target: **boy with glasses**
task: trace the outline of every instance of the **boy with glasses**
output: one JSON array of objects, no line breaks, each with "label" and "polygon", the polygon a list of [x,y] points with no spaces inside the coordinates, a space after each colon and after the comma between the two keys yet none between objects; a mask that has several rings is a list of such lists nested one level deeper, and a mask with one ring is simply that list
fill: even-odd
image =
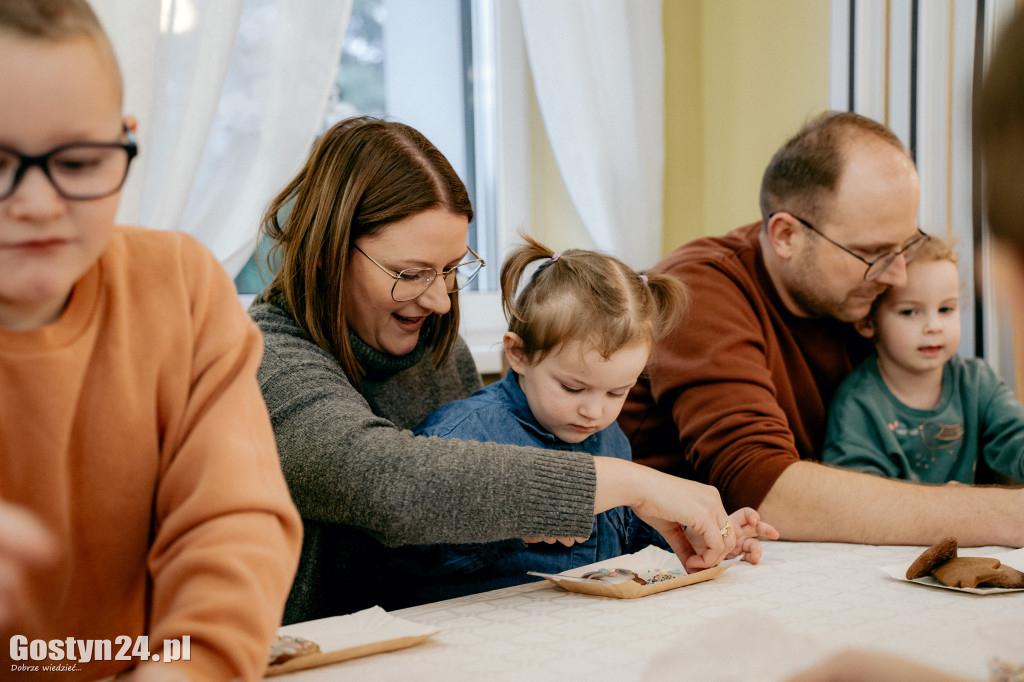
[{"label": "boy with glasses", "polygon": [[[254,377],[262,349],[259,334],[240,306],[229,278],[206,250],[185,234],[114,226],[118,194],[136,150],[131,131],[135,121],[121,117],[121,80],[114,53],[93,12],[83,0],[4,0],[0,5],[0,312],[0,659],[5,672],[61,665],[95,679],[130,670],[133,679],[253,679],[260,678],[296,565],[301,528],[280,471],[269,420]],[[96,641],[112,643],[113,651],[92,647]],[[173,652],[179,661],[159,660]]]},{"label": "boy with glasses", "polygon": [[820,464],[828,407],[841,381],[866,358],[871,348],[851,324],[867,315],[878,296],[907,283],[907,258],[926,243],[917,223],[919,184],[913,160],[898,137],[885,126],[852,112],[829,112],[811,121],[777,151],[764,172],[761,191],[761,221],[719,237],[700,239],[671,252],[654,270],[676,274],[691,288],[693,302],[688,318],[655,346],[650,375],[635,386],[619,419],[638,462],[718,486],[728,510],[750,505],[789,540],[929,545],[953,533],[963,545],[1024,545],[1024,489],[918,486]]},{"label": "boy with glasses", "polygon": [[941,239],[930,239],[919,248],[914,260],[907,266],[907,285],[890,290],[877,299],[870,315],[854,324],[859,333],[874,342],[877,352],[851,373],[838,390],[830,411],[823,462],[873,474],[930,483],[975,483],[978,464],[1008,478],[1024,482],[1024,407],[982,358],[961,358],[955,353],[960,340],[959,279],[955,255],[950,244]]}]

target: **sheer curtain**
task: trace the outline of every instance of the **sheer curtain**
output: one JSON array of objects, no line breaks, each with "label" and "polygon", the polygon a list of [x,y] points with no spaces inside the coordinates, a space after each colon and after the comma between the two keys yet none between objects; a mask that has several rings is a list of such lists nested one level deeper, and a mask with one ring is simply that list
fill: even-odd
[{"label": "sheer curtain", "polygon": [[958,352],[965,357],[983,357],[1012,387],[1015,375],[1015,353],[1011,318],[994,280],[991,263],[993,244],[983,215],[979,184],[981,159],[973,152],[971,105],[974,80],[983,70],[999,30],[1010,20],[1018,4],[1013,0],[991,0],[981,4],[968,0],[952,0],[946,3],[856,3],[851,0],[832,0],[830,107],[853,110],[889,125],[907,146],[916,160],[921,186],[920,226],[927,232],[953,238],[958,252],[961,283],[961,339]]},{"label": "sheer curtain", "polygon": [[523,29],[538,104],[557,165],[573,204],[597,247],[616,254],[635,268],[648,268],[658,260],[661,252],[664,157],[664,60],[660,0],[560,0],[519,0]]},{"label": "sheer curtain", "polygon": [[162,229],[177,229],[194,235],[209,248],[233,277],[241,270],[255,246],[260,215],[271,198],[298,169],[316,135],[337,66],[352,0],[164,0],[155,3],[120,0],[91,0],[114,45],[125,77],[125,112],[139,118],[138,139],[141,151],[123,192],[118,221]]}]

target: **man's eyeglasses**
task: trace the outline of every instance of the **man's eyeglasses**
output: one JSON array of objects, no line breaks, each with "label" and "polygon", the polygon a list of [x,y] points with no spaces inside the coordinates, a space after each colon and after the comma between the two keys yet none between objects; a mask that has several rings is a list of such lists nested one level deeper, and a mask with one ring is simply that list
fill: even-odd
[{"label": "man's eyeglasses", "polygon": [[364,255],[376,266],[395,280],[391,292],[392,299],[397,302],[403,302],[415,299],[427,291],[439,274],[444,279],[448,294],[456,292],[469,284],[486,264],[472,248],[467,245],[467,252],[473,256],[473,260],[462,262],[451,268],[439,272],[433,268],[409,268],[396,273],[382,265],[363,251],[359,246],[353,247]]},{"label": "man's eyeglasses", "polygon": [[25,155],[9,147],[0,146],[0,200],[6,199],[13,194],[29,168],[36,167],[42,170],[60,196],[73,200],[86,200],[102,198],[118,191],[125,181],[131,160],[137,155],[138,149],[131,131],[125,127],[127,143],[80,142],[63,145],[41,155]]},{"label": "man's eyeglasses", "polygon": [[[801,224],[830,243],[856,258],[868,266],[864,276],[865,280],[872,281],[881,276],[901,254],[908,262],[925,244],[931,237],[918,228],[918,233],[900,247],[892,250],[870,261],[862,257],[848,248],[830,238],[816,228],[809,222],[793,214],[789,214]],[[769,219],[780,212],[776,212],[769,215]]]}]

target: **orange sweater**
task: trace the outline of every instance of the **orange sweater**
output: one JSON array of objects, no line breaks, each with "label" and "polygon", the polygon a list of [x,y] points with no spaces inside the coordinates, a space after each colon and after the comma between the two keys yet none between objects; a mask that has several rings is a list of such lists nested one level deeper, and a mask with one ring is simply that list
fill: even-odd
[{"label": "orange sweater", "polygon": [[11,660],[11,636],[48,640],[90,640],[111,640],[115,656],[121,648],[115,638],[148,635],[150,650],[163,658],[163,641],[190,636],[190,660],[180,668],[197,680],[258,679],[264,668],[268,643],[277,627],[297,564],[302,528],[280,471],[272,429],[255,377],[262,350],[260,335],[239,303],[229,278],[206,250],[183,233],[118,228],[97,264],[82,277],[60,319],[45,328],[20,332],[0,331],[0,498],[34,510],[60,539],[64,555],[54,568],[33,575],[25,593],[26,616],[0,632],[0,676],[6,677],[15,665],[77,664],[76,681],[99,678],[138,664],[140,660],[82,662],[78,660]]}]

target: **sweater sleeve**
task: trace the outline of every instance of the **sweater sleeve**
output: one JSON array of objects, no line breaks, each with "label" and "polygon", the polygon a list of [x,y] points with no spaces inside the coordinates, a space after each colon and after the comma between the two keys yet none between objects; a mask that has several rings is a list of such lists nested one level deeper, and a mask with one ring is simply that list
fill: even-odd
[{"label": "sweater sleeve", "polygon": [[418,436],[377,415],[344,374],[338,363],[279,315],[268,315],[266,308],[254,313],[264,332],[266,350],[258,377],[271,415],[283,469],[294,500],[304,518],[358,527],[386,545],[481,542],[527,536],[586,536],[592,527],[596,473],[590,455]]},{"label": "sweater sleeve", "polygon": [[973,361],[979,376],[978,380],[982,426],[981,445],[982,453],[987,464],[993,470],[1024,484],[1024,407],[1014,396],[1007,386],[983,360],[978,359]]},{"label": "sweater sleeve", "polygon": [[748,293],[727,273],[713,263],[697,261],[672,271],[690,287],[692,305],[687,319],[657,344],[649,376],[653,401],[670,412],[679,436],[679,444],[701,480],[718,487],[728,510],[746,506],[757,507],[783,471],[799,458],[791,429],[780,403],[767,358],[774,349]]},{"label": "sweater sleeve", "polygon": [[264,671],[269,643],[278,627],[298,561],[302,530],[300,518],[292,503],[278,463],[270,422],[255,377],[261,354],[260,334],[239,304],[232,283],[211,255],[195,242],[185,238],[180,256],[181,276],[189,293],[181,299],[191,310],[180,310],[174,319],[191,320],[192,348],[182,348],[159,398],[167,426],[162,436],[159,478],[154,505],[154,529],[148,560],[152,591],[148,633],[153,651],[161,653],[162,640],[190,636],[191,660],[180,664],[194,680],[259,679]]}]

